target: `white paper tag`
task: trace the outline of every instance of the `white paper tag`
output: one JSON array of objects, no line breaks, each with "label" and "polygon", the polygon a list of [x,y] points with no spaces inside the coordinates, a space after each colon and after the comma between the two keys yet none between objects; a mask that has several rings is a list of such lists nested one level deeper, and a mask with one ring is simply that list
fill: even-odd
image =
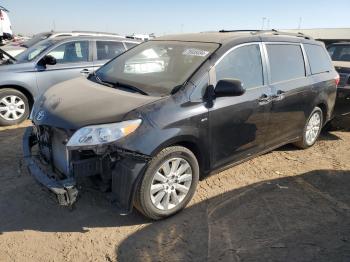
[{"label": "white paper tag", "polygon": [[204,50],[193,48],[188,48],[190,49],[186,49],[183,53],[183,55],[190,56],[198,56],[202,57],[206,56],[209,52]]}]

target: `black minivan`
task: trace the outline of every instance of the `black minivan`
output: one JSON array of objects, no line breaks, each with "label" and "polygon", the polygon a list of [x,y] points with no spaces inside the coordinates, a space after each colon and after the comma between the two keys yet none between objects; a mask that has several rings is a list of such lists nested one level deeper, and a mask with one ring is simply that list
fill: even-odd
[{"label": "black minivan", "polygon": [[339,77],[323,44],[301,34],[293,35],[275,31],[222,31],[216,32],[165,36],[143,43],[116,57],[86,79],[80,78],[61,83],[48,90],[35,103],[31,116],[34,125],[27,129],[24,136],[24,154],[30,173],[42,184],[56,194],[60,205],[71,205],[76,201],[78,193],[77,185],[82,177],[93,177],[103,191],[110,192],[121,214],[129,214],[134,206],[149,218],[159,219],[172,215],[184,208],[192,198],[200,178],[274,149],[288,143],[294,143],[301,148],[308,148],[315,143],[323,126],[331,118],[336,96],[336,88]]}]

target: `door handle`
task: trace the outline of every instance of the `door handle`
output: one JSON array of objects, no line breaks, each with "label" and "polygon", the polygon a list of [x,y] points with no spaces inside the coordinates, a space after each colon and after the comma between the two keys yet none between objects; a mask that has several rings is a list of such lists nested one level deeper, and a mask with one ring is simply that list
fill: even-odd
[{"label": "door handle", "polygon": [[89,75],[90,74],[90,70],[88,69],[84,69],[80,71],[81,74],[85,76]]},{"label": "door handle", "polygon": [[274,101],[280,101],[284,99],[285,98],[285,94],[286,92],[282,90],[278,90],[276,94],[272,97]]},{"label": "door handle", "polygon": [[265,105],[271,102],[272,100],[271,96],[269,96],[265,94],[264,93],[261,97],[259,97],[258,101],[260,106],[261,105]]}]

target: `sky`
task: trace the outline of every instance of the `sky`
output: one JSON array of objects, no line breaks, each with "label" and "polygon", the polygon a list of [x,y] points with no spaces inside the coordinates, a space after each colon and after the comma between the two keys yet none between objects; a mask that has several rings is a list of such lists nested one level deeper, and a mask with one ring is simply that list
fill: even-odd
[{"label": "sky", "polygon": [[112,0],[29,0],[0,0],[0,5],[10,10],[9,14],[14,32],[29,35],[54,29],[58,31],[69,30],[86,30],[118,33],[122,35],[136,33],[153,33],[157,35],[207,31],[226,29],[261,29],[264,22],[264,28],[284,29],[305,28],[321,28],[350,27],[350,22],[348,18],[350,11],[350,0],[339,0],[335,1],[323,0],[296,0],[292,1],[254,0],[239,1],[235,0],[228,1],[224,0],[204,0],[198,1],[174,0],[170,1],[164,0],[147,1],[137,0],[128,1]]}]

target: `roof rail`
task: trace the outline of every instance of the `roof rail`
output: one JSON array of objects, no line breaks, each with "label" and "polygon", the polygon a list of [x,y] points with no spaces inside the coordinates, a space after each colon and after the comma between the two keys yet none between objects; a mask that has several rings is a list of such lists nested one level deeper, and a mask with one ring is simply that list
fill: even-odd
[{"label": "roof rail", "polygon": [[238,32],[252,32],[250,33],[255,35],[260,34],[267,34],[269,33],[275,35],[281,35],[290,36],[301,37],[307,39],[313,39],[312,37],[304,34],[300,32],[296,33],[285,32],[276,30],[277,29],[273,29],[269,30],[222,30],[218,31],[221,33]]},{"label": "roof rail", "polygon": [[111,35],[115,35],[120,36],[119,34],[106,32],[90,31],[76,30],[71,32],[74,33],[89,33],[100,34]]}]

